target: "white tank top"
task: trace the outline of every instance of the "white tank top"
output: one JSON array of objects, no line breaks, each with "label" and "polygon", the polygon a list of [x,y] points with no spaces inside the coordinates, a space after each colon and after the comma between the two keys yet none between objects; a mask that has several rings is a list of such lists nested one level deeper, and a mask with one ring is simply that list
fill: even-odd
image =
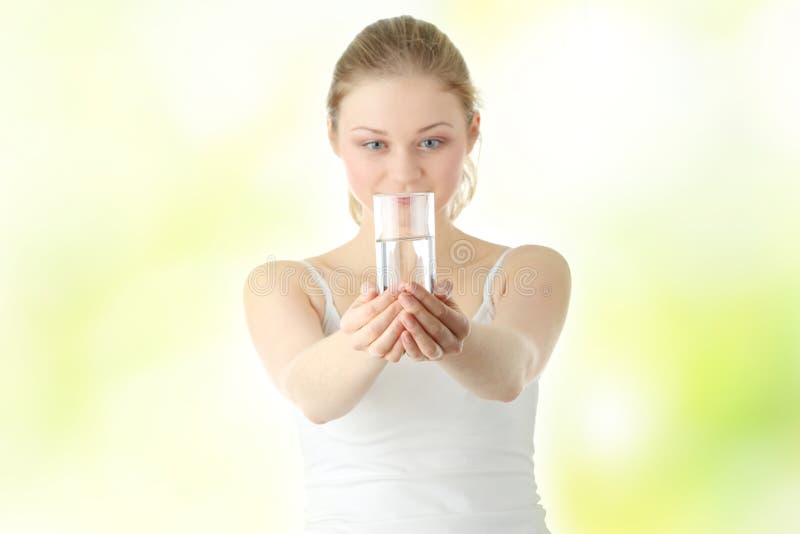
[{"label": "white tank top", "polygon": [[[538,392],[538,380],[533,380],[513,402],[483,400],[457,382],[434,362],[417,362],[405,356],[397,363],[388,363],[360,402],[346,415],[322,425],[312,424],[296,406],[293,413],[303,457],[305,498],[305,534],[488,534],[549,534],[534,479],[533,438]],[[339,317],[328,285],[313,266],[303,260],[326,296],[326,310],[322,328],[326,336],[339,329]],[[495,315],[490,292],[493,279],[510,248],[503,253],[486,277],[482,305],[472,320],[489,323]]]}]

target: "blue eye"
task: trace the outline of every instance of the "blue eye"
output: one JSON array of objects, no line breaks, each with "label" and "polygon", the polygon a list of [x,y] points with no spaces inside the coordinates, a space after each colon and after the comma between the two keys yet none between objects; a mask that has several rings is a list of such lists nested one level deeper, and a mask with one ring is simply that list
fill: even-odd
[{"label": "blue eye", "polygon": [[426,139],[423,143],[427,141],[432,141],[439,144],[436,144],[438,145],[432,147],[430,146],[426,147],[429,148],[437,148],[442,142],[441,140],[435,139]]},{"label": "blue eye", "polygon": [[374,143],[382,143],[379,141],[371,141],[366,143],[362,146],[366,146],[371,145]]},{"label": "blue eye", "polygon": [[[434,149],[439,147],[444,141],[437,139],[430,139],[425,139],[422,143],[430,142],[437,143],[433,146],[428,145],[424,148]],[[375,144],[384,144],[380,141],[370,141],[361,145],[367,148],[371,151],[377,151],[377,148],[369,148]]]}]

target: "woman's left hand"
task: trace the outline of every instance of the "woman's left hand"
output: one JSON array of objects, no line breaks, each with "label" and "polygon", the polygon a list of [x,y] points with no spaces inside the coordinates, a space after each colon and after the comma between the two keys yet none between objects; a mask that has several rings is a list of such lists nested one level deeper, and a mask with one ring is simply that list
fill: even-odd
[{"label": "woman's left hand", "polygon": [[445,355],[456,355],[461,353],[464,339],[470,334],[470,320],[450,297],[451,284],[448,280],[432,293],[413,281],[404,283],[400,286],[401,292],[398,298],[404,309],[399,316],[407,331],[402,333],[401,339],[408,355],[419,361],[442,359]]}]

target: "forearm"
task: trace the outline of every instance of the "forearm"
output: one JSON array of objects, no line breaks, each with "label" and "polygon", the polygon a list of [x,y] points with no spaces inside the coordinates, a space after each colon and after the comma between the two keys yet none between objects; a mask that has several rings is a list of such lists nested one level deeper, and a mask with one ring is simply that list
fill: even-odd
[{"label": "forearm", "polygon": [[447,356],[436,362],[457,381],[480,398],[491,400],[509,401],[514,399],[524,386],[525,380],[534,358],[535,351],[529,340],[509,328],[500,325],[474,322],[470,322],[470,334],[464,339],[462,352],[457,355]]},{"label": "forearm", "polygon": [[282,375],[283,386],[291,401],[301,409],[307,418],[313,422],[320,424],[339,418],[351,411],[364,396],[388,362],[381,358],[372,358],[364,352],[352,349],[345,335],[340,330],[318,341],[297,355],[287,366]]}]

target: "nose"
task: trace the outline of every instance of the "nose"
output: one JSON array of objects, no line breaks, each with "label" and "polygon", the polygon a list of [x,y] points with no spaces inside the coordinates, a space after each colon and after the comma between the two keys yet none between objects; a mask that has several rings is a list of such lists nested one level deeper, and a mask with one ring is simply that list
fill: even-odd
[{"label": "nose", "polygon": [[397,185],[407,185],[417,183],[423,176],[422,168],[416,154],[407,148],[396,150],[391,159],[388,171],[388,175],[391,181]]}]

